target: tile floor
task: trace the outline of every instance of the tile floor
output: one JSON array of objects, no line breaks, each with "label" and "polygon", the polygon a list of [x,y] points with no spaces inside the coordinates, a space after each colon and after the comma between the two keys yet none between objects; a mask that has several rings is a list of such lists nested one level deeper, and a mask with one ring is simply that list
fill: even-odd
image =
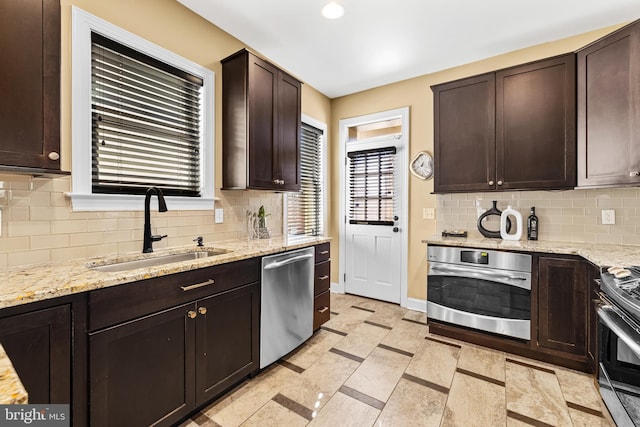
[{"label": "tile floor", "polygon": [[591,377],[585,374],[517,356],[430,334],[425,325],[425,314],[404,309],[396,305],[349,295],[332,294],[331,304],[332,318],[303,346],[266,369],[254,378],[244,382],[184,423],[181,427],[216,426],[474,426],[613,426]]}]

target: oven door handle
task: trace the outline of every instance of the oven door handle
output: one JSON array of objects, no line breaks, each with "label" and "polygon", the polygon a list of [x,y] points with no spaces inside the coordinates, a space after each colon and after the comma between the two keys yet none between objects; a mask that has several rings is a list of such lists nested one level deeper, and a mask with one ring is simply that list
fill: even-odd
[{"label": "oven door handle", "polygon": [[640,332],[636,330],[630,325],[608,305],[601,305],[597,307],[596,311],[600,319],[604,324],[607,327],[633,351],[636,356],[640,357]]},{"label": "oven door handle", "polygon": [[498,272],[488,269],[476,267],[471,268],[465,267],[433,265],[433,262],[430,267],[430,270],[434,271],[438,271],[442,273],[463,273],[464,277],[495,279],[500,279],[512,282],[512,285],[526,289],[531,289],[529,278],[530,277],[503,273],[505,272]]}]

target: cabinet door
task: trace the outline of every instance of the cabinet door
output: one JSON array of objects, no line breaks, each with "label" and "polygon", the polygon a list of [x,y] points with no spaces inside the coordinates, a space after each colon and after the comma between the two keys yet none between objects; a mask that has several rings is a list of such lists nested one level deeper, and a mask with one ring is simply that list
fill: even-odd
[{"label": "cabinet door", "polygon": [[65,305],[18,315],[0,319],[0,342],[3,346],[29,395],[29,403],[41,404],[54,403],[67,404],[71,403],[71,313],[69,305]]},{"label": "cabinet door", "polygon": [[8,166],[54,169],[60,169],[59,160],[50,158],[49,153],[59,154],[60,140],[60,2],[56,0],[0,0],[0,60],[2,64],[2,76],[0,80],[0,131],[2,138],[0,145],[0,164]]},{"label": "cabinet door", "polygon": [[273,169],[277,159],[277,149],[276,145],[278,129],[276,127],[276,121],[278,93],[278,69],[257,57],[249,55],[249,68],[248,107],[249,111],[248,138],[248,167],[249,187],[256,189],[273,189],[275,185],[274,181],[277,171]]},{"label": "cabinet door", "polygon": [[587,331],[588,289],[583,261],[571,258],[541,256],[538,263],[538,300],[538,346],[579,355],[585,355]]},{"label": "cabinet door", "polygon": [[259,339],[260,287],[258,282],[198,301],[198,316],[196,326],[196,377],[197,405],[205,403],[259,368]]},{"label": "cabinet door", "polygon": [[435,165],[434,192],[477,191],[495,190],[495,77],[493,73],[487,74],[444,84],[433,87],[434,97],[434,159]]},{"label": "cabinet door", "polygon": [[91,334],[89,338],[90,392],[90,426],[146,426],[154,424],[171,425],[178,421],[195,408],[195,379],[194,362],[195,320],[188,316],[189,311],[195,316],[195,304],[188,304],[164,311]]},{"label": "cabinet door", "polygon": [[640,183],[640,176],[635,174],[640,171],[640,143],[638,143],[638,134],[640,130],[640,24],[634,24],[610,35],[587,47],[577,53],[578,85],[578,186],[589,186]]},{"label": "cabinet door", "polygon": [[499,189],[519,189],[572,188],[576,185],[575,99],[575,56],[570,54],[496,72],[496,183]]},{"label": "cabinet door", "polygon": [[279,80],[278,121],[279,131],[277,155],[277,177],[283,182],[277,187],[283,190],[292,191],[296,191],[300,189],[300,138],[301,116],[301,86],[300,82],[284,73],[281,72]]}]

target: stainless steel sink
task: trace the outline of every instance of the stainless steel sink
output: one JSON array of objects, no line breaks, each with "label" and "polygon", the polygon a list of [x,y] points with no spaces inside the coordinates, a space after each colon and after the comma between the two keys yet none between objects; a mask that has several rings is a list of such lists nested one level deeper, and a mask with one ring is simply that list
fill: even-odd
[{"label": "stainless steel sink", "polygon": [[175,254],[161,255],[142,259],[127,261],[123,261],[92,266],[88,267],[92,269],[103,272],[119,272],[142,268],[149,267],[158,266],[186,261],[210,257],[229,253],[230,251],[222,249],[215,249],[215,250],[188,252]]}]

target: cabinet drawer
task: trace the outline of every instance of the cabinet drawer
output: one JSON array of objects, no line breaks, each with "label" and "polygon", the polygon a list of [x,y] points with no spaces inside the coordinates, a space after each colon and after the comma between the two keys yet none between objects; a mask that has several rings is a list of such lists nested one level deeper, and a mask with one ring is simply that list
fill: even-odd
[{"label": "cabinet drawer", "polygon": [[330,291],[326,291],[319,295],[314,298],[314,312],[313,331],[317,330],[319,327],[330,319]]},{"label": "cabinet drawer", "polygon": [[328,260],[315,265],[314,276],[314,295],[318,295],[330,289],[330,271],[331,261]]},{"label": "cabinet drawer", "polygon": [[260,276],[259,257],[245,260],[149,279],[93,291],[89,295],[89,330],[95,330],[126,321],[180,304],[228,290],[246,284],[259,281]]},{"label": "cabinet drawer", "polygon": [[328,242],[321,244],[315,246],[315,262],[318,263],[325,261],[330,259],[330,244],[331,243]]}]

